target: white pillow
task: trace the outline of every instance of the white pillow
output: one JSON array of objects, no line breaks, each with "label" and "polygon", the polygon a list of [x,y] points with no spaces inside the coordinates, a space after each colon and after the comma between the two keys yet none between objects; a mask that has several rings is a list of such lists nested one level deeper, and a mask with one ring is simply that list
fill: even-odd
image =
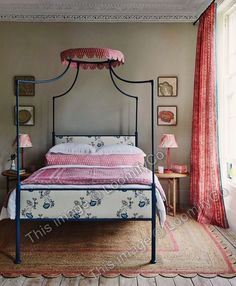
[{"label": "white pillow", "polygon": [[143,156],[147,156],[146,155],[140,148],[134,146],[122,144],[115,144],[113,145],[106,145],[102,147],[97,149],[96,152],[98,154],[142,154]]},{"label": "white pillow", "polygon": [[96,152],[96,148],[88,144],[72,143],[62,143],[54,146],[49,150],[49,153],[53,153],[70,154],[89,154],[94,153]]}]

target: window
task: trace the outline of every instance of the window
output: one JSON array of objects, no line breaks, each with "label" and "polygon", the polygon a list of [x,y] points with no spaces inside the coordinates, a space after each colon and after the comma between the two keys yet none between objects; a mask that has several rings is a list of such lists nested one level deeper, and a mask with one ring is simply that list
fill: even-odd
[{"label": "window", "polygon": [[234,183],[236,183],[236,35],[236,3],[232,7],[223,13],[222,20],[223,26],[221,30],[223,37],[221,38],[223,43],[220,43],[221,47],[219,57],[221,58],[220,63],[220,92],[219,105],[220,111],[219,115],[220,125],[220,138],[221,160],[222,172],[223,178],[228,178]]}]

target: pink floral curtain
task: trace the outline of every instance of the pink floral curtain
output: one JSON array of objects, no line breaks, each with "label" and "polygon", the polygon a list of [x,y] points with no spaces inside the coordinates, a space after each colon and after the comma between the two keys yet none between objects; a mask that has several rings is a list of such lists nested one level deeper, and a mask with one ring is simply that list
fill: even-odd
[{"label": "pink floral curtain", "polygon": [[229,226],[226,218],[220,180],[220,173],[218,152],[217,129],[216,94],[216,75],[215,52],[215,24],[216,8],[213,2],[202,16],[199,21],[197,44],[195,70],[194,93],[193,110],[192,133],[191,160],[191,174],[190,201],[193,206],[198,222],[202,223],[213,224],[225,228]]}]

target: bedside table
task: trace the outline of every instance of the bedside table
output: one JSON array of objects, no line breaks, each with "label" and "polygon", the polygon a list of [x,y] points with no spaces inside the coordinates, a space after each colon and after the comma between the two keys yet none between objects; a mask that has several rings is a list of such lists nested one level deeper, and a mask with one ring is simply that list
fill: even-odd
[{"label": "bedside table", "polygon": [[[178,203],[177,205],[179,210],[180,204],[180,193],[179,182],[180,178],[185,178],[189,176],[189,173],[183,173],[185,174],[177,173],[161,173],[155,172],[155,174],[158,178],[159,179],[167,180],[168,182],[167,202],[169,208],[173,210],[173,216],[177,215],[176,214],[176,199]],[[171,188],[172,190],[172,206],[171,203]],[[172,189],[171,187],[172,185]]]},{"label": "bedside table", "polygon": [[[1,175],[6,177],[6,184],[7,192],[11,191],[10,190],[10,182],[12,181],[16,181],[17,179],[17,174],[15,174],[8,170],[6,170],[1,173]],[[23,180],[29,177],[32,173],[26,172],[27,173],[20,174],[21,181],[22,180]]]}]

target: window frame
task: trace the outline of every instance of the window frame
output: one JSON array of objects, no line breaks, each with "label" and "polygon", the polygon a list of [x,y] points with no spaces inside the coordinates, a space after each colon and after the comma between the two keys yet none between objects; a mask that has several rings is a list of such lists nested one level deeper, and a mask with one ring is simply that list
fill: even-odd
[{"label": "window frame", "polygon": [[[218,110],[219,138],[220,158],[221,166],[222,170],[221,171],[223,182],[236,186],[236,180],[228,178],[227,169],[227,164],[229,161],[229,135],[228,135],[230,131],[228,109],[229,103],[229,94],[227,90],[228,83],[226,82],[232,77],[236,77],[236,72],[229,74],[229,57],[231,56],[229,53],[229,18],[231,14],[236,12],[236,1],[228,1],[228,5],[223,7],[218,14],[217,29],[218,27],[217,42],[217,51],[218,75],[218,80],[217,78],[219,95],[218,98]],[[236,92],[235,90],[234,96],[236,96]]]}]

